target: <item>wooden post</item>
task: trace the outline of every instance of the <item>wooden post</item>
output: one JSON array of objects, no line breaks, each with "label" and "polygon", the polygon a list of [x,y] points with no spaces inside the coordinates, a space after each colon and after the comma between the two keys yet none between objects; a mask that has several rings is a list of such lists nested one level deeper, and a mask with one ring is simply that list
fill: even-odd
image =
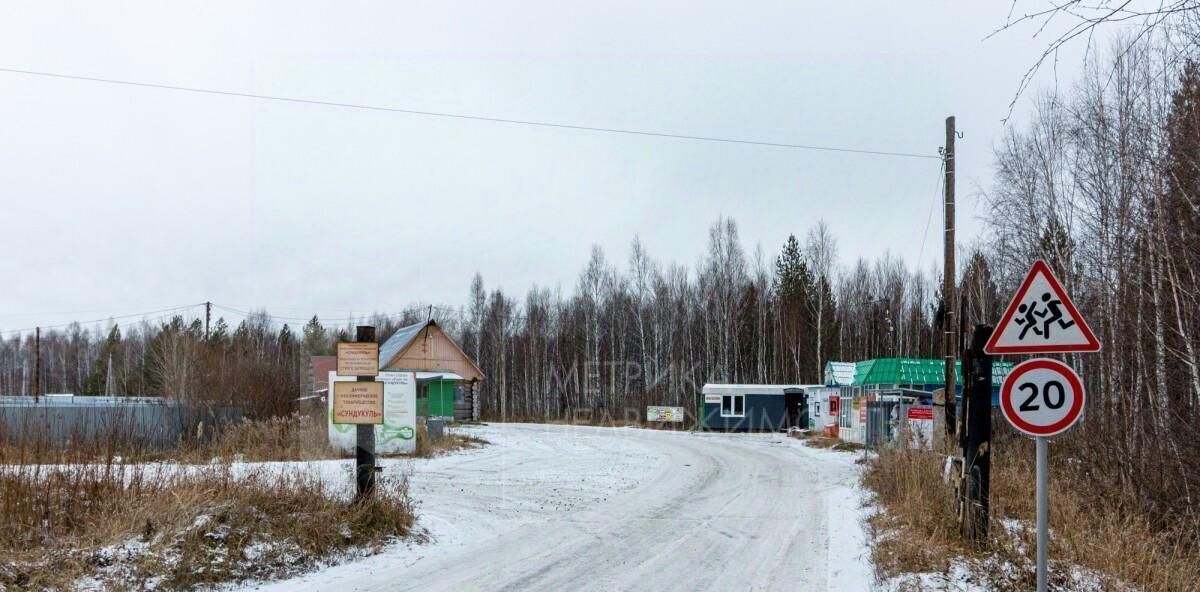
[{"label": "wooden post", "polygon": [[944,159],[945,178],[944,185],[945,198],[944,207],[944,266],[943,299],[944,303],[943,338],[945,397],[945,420],[947,437],[952,440],[956,431],[956,414],[955,391],[956,385],[955,364],[958,342],[955,335],[957,328],[955,248],[955,188],[954,181],[955,159],[955,116],[950,116],[945,121],[945,129],[946,139]]},{"label": "wooden post", "polygon": [[[361,500],[371,496],[375,485],[376,457],[375,452],[375,424],[357,424],[356,429],[356,473],[357,499]],[[371,326],[356,326],[356,342],[375,343],[375,328]],[[376,377],[368,376],[357,376],[356,382],[374,382]]]},{"label": "wooden post", "polygon": [[992,374],[992,357],[983,350],[993,331],[993,327],[986,325],[976,325],[973,331],[970,346],[965,352],[963,360],[964,383],[963,410],[963,431],[960,437],[964,460],[960,524],[961,531],[965,539],[979,544],[987,540],[989,519],[991,408]]},{"label": "wooden post", "polygon": [[[933,429],[932,436],[936,437],[937,434],[944,433],[945,414],[943,409],[945,405],[945,387],[934,390],[931,394],[933,410]],[[932,446],[938,450],[936,443]]]}]

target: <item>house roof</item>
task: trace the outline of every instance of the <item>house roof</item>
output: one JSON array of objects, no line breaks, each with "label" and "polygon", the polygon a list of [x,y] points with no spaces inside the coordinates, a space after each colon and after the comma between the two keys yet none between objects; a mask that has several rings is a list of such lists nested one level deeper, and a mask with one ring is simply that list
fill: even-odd
[{"label": "house roof", "polygon": [[852,362],[841,362],[829,361],[826,365],[824,375],[825,384],[832,386],[850,386],[855,384],[856,364]]},{"label": "house roof", "polygon": [[[940,384],[944,382],[944,361],[936,359],[904,358],[880,358],[857,362],[853,381],[853,385],[919,385]],[[993,365],[992,378],[993,386],[999,386],[1013,367],[1013,363],[994,361]],[[956,362],[956,370],[957,384],[962,384],[961,362]]]},{"label": "house roof", "polygon": [[418,382],[434,380],[460,381],[464,380],[464,377],[458,374],[450,372],[429,372],[419,371],[415,373]]},{"label": "house roof", "polygon": [[708,383],[703,386],[702,390],[703,394],[745,394],[768,395],[782,395],[789,391],[794,391],[814,388],[822,385],[809,385],[797,384],[793,385],[783,384],[760,385],[750,384],[728,384]]},{"label": "house roof", "polygon": [[[466,366],[478,374],[480,380],[486,379],[486,376],[478,366],[442,328],[433,319],[399,328],[379,349],[379,366],[381,370],[388,367],[396,358],[406,355],[405,352],[412,346],[427,327],[436,327],[441,335],[457,353]],[[439,372],[448,380],[454,380],[453,376],[458,376],[457,380],[464,380],[460,374],[464,369],[458,369],[455,373]]]},{"label": "house roof", "polygon": [[406,326],[399,329],[379,348],[379,367],[382,368],[398,354],[406,348],[428,324],[432,324],[434,321],[427,321]]}]

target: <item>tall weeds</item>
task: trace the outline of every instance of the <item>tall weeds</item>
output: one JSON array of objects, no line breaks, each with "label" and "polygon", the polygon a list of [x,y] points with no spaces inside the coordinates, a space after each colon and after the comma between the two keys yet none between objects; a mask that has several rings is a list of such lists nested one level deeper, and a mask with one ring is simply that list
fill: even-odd
[{"label": "tall weeds", "polygon": [[[1034,448],[1031,440],[1013,433],[1006,425],[997,425],[993,442],[990,541],[982,547],[967,545],[959,535],[951,488],[944,483],[942,473],[945,456],[927,451],[885,448],[869,463],[863,479],[880,509],[869,521],[874,541],[872,554],[881,580],[914,572],[949,573],[953,561],[967,561],[989,590],[1027,590],[1033,588],[1036,545]],[[1078,456],[1081,443],[1060,442],[1051,445],[1050,516],[1051,535],[1051,583],[1062,591],[1076,587],[1074,565],[1089,571],[1102,589],[1135,589],[1151,592],[1200,590],[1200,552],[1195,531],[1184,520],[1169,528],[1159,517],[1147,514],[1140,505],[1107,503],[1124,495],[1121,483],[1097,481]]]}]

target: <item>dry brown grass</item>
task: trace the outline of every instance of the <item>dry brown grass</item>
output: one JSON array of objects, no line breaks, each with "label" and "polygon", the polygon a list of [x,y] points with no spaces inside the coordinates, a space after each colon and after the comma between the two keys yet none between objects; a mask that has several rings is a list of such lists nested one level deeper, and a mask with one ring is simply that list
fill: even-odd
[{"label": "dry brown grass", "polygon": [[[364,503],[352,503],[348,476],[334,486],[302,468],[246,465],[242,461],[308,461],[340,457],[328,445],[324,416],[315,413],[241,423],[206,442],[166,451],[127,446],[121,440],[66,446],[28,440],[0,447],[0,515],[6,519],[0,534],[0,590],[72,589],[85,578],[98,578],[109,590],[140,589],[148,582],[167,590],[249,579],[271,579],[298,573],[344,554],[368,553],[391,539],[408,535],[415,516],[405,477],[382,477],[376,497]],[[448,427],[446,436],[434,444],[418,429],[418,456],[435,456],[487,443]]]},{"label": "dry brown grass", "polygon": [[[207,442],[193,442],[175,449],[163,450],[128,445],[122,441],[99,441],[82,445],[66,446],[44,442],[28,442],[0,445],[0,464],[27,464],[32,463],[55,464],[86,462],[178,462],[190,464],[208,464],[215,461],[223,462],[307,461],[350,458],[354,455],[334,450],[328,443],[326,419],[322,413],[294,414],[261,420],[247,420],[230,427]],[[430,445],[424,428],[418,425],[416,457],[425,458],[488,444],[485,440],[464,434],[457,426],[446,426],[445,438]]]},{"label": "dry brown grass", "polygon": [[808,445],[813,447],[838,451],[855,452],[865,450],[865,446],[857,443],[844,441],[836,438],[829,437],[819,433],[809,432],[794,431],[789,434],[791,437],[805,441]]},{"label": "dry brown grass", "polygon": [[[992,474],[990,541],[983,549],[970,546],[961,539],[953,509],[953,492],[941,477],[945,455],[925,451],[884,449],[868,465],[863,482],[874,494],[881,511],[872,516],[868,525],[874,540],[872,555],[880,579],[916,572],[948,573],[953,558],[961,558],[988,590],[1028,590],[1034,587],[1035,551],[1035,491],[1034,452],[1031,440],[1000,432],[995,441]],[[1062,469],[1072,460],[1056,454],[1052,445],[1050,493],[1051,557],[1051,585],[1065,591],[1077,585],[1067,578],[1067,566],[1078,565],[1093,571],[1103,590],[1131,587],[1149,592],[1200,590],[1200,553],[1194,532],[1153,530],[1150,519],[1130,507],[1122,508],[1096,503],[1095,484],[1082,482],[1076,472]]]},{"label": "dry brown grass", "polygon": [[349,552],[367,552],[393,538],[407,535],[415,517],[404,477],[383,483],[372,500],[354,504],[346,493],[309,474],[263,469],[240,474],[230,465],[191,466],[108,463],[97,464],[9,466],[0,475],[0,511],[7,523],[0,536],[0,551],[6,558],[0,569],[0,589],[72,589],[85,577],[96,578],[112,589],[139,589],[149,581],[166,590],[189,589],[202,584],[290,575],[309,569],[318,561]]},{"label": "dry brown grass", "polygon": [[308,414],[295,413],[258,421],[245,421],[226,430],[211,441],[182,451],[187,458],[202,462],[214,457],[222,459],[239,459],[249,461],[307,461],[350,457],[351,455],[338,453],[329,446],[327,420],[322,411]]},{"label": "dry brown grass", "polygon": [[63,443],[32,437],[16,441],[0,437],[0,464],[62,463],[153,462],[163,461],[204,464],[214,461],[301,461],[346,458],[329,447],[325,417],[322,413],[293,414],[260,420],[243,420],[204,440],[193,439],[168,449],[149,447],[122,433],[106,433],[90,439]]},{"label": "dry brown grass", "polygon": [[949,568],[949,558],[959,553],[958,534],[952,505],[953,493],[942,484],[941,466],[932,454],[906,449],[882,449],[874,460],[868,463],[863,484],[876,495],[876,500],[883,510],[872,515],[867,524],[874,540],[872,556],[878,577],[885,578],[907,572],[943,572]]}]

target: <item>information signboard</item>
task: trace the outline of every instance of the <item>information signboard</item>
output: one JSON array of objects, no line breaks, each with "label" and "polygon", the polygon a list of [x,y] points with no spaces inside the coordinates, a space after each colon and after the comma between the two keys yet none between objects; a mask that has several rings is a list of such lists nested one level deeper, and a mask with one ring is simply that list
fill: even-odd
[{"label": "information signboard", "polygon": [[334,382],[333,387],[333,422],[341,424],[384,424],[384,382]]},{"label": "information signboard", "polygon": [[343,342],[337,344],[337,375],[342,376],[378,376],[378,344],[373,342]]}]

